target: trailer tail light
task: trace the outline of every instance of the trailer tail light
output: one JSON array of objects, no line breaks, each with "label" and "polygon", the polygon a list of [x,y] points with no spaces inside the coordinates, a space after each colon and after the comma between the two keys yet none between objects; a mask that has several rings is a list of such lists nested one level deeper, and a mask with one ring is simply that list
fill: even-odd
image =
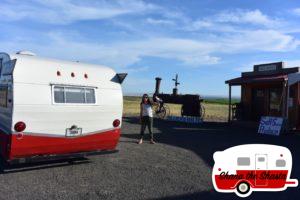
[{"label": "trailer tail light", "polygon": [[84,78],[86,78],[87,80],[88,76],[87,74],[86,74],[84,74]]},{"label": "trailer tail light", "polygon": [[23,122],[17,122],[14,127],[15,131],[20,132],[24,131],[26,128],[26,124]]},{"label": "trailer tail light", "polygon": [[113,127],[118,127],[120,125],[120,121],[121,120],[117,119],[113,121]]},{"label": "trailer tail light", "polygon": [[17,133],[16,138],[19,140],[23,138],[23,133]]},{"label": "trailer tail light", "polygon": [[61,76],[61,72],[59,71],[57,71],[57,76]]},{"label": "trailer tail light", "polygon": [[75,77],[75,73],[73,71],[71,74],[71,77]]}]

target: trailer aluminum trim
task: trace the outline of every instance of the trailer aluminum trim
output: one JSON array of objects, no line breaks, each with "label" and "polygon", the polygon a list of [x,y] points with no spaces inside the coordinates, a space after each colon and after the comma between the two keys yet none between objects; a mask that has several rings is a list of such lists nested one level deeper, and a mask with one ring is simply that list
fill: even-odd
[{"label": "trailer aluminum trim", "polygon": [[[55,137],[59,137],[63,138],[67,137],[65,135],[55,134],[40,133],[26,132],[22,132],[23,135],[39,136]],[[97,134],[102,133],[104,133],[108,131],[112,131],[118,129],[116,128],[111,128],[103,130],[102,130],[86,133],[83,134],[85,135],[76,136],[79,137],[83,137],[89,135]],[[21,133],[15,132],[13,133],[11,133],[17,135]],[[74,136],[73,138],[75,138]]]},{"label": "trailer aluminum trim", "polygon": [[98,87],[93,85],[81,85],[71,84],[67,84],[56,82],[58,83],[51,83],[49,84],[50,86],[57,85],[65,87],[71,86],[84,87],[93,88],[98,89]]}]

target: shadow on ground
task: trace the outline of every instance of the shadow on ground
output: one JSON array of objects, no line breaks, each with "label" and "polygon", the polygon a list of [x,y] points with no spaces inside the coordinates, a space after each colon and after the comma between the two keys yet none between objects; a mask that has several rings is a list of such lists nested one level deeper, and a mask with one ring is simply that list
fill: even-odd
[{"label": "shadow on ground", "polygon": [[77,165],[90,163],[90,161],[86,158],[82,157],[80,158],[60,159],[51,160],[49,161],[47,160],[35,162],[25,163],[12,164],[10,165],[7,164],[3,161],[1,161],[1,169],[0,174],[5,174],[22,172],[36,170],[40,170],[53,168],[60,167],[66,167],[72,165]]},{"label": "shadow on ground", "polygon": [[[205,122],[200,125],[181,123],[154,119],[154,127],[159,132],[155,134],[155,138],[158,142],[190,150],[194,152],[212,168],[214,163],[213,158],[213,153],[216,151],[221,151],[236,145],[258,143],[279,145],[287,147],[291,150],[293,157],[293,168],[291,178],[300,179],[300,134],[288,134],[279,136],[258,135],[256,128],[244,128],[243,126],[233,125],[229,125],[228,123],[216,122]],[[250,198],[261,199],[269,198],[278,199],[294,199],[296,194],[299,198],[300,192],[298,188],[289,188],[285,191],[281,192],[255,192],[250,195]],[[225,195],[219,194],[213,191],[203,192],[178,196],[172,196],[163,199],[227,199],[225,198],[232,199],[236,197],[235,195]],[[139,122],[138,118],[134,117],[126,117],[122,120],[132,124],[138,124]],[[123,134],[122,137],[137,139],[139,138],[139,134]]]},{"label": "shadow on ground", "polygon": [[[4,174],[22,172],[36,170],[48,169],[52,168],[61,167],[65,167],[73,165],[78,165],[91,163],[91,161],[83,155],[81,156],[76,156],[54,157],[48,157],[37,159],[33,159],[32,161],[21,163],[22,162],[11,164],[9,164],[1,158],[0,159],[0,174]],[[119,151],[117,150],[113,150],[111,151],[87,152],[86,155],[93,156],[98,155],[102,155],[116,153]]]}]

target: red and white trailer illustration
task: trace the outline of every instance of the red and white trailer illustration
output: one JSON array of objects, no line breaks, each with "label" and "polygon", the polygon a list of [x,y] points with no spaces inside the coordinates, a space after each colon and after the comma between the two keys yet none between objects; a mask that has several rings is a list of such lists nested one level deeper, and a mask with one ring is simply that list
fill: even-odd
[{"label": "red and white trailer illustration", "polygon": [[4,53],[0,53],[0,152],[2,157],[7,161],[22,160],[40,156],[65,155],[73,155],[77,153],[105,150],[115,150],[117,144],[120,136],[120,129],[122,116],[123,100],[121,84],[127,74],[118,74],[108,67],[77,62],[73,62],[61,61],[52,59],[40,58],[29,52],[20,52],[16,54],[10,55]]},{"label": "red and white trailer illustration", "polygon": [[241,197],[247,197],[254,191],[282,191],[289,187],[298,187],[298,179],[290,179],[290,176],[292,168],[292,156],[290,151],[288,148],[280,146],[263,144],[249,144],[245,145],[241,145],[229,148],[223,151],[216,151],[213,156],[215,163],[213,168],[212,177],[214,188],[219,192],[229,193],[234,192]]}]

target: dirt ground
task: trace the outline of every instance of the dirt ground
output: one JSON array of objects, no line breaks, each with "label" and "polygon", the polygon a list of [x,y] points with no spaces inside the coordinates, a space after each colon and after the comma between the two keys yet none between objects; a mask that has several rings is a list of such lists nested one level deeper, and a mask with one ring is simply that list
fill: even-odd
[{"label": "dirt ground", "polygon": [[[0,199],[104,199],[229,199],[240,199],[234,194],[223,194],[215,192],[212,185],[211,172],[214,163],[212,155],[216,151],[223,150],[235,145],[253,143],[262,143],[282,145],[290,148],[293,154],[293,170],[290,178],[300,178],[300,135],[296,134],[277,137],[258,135],[255,129],[239,127],[234,125],[229,126],[225,123],[207,122],[201,125],[195,125],[158,120],[154,121],[155,138],[159,143],[152,145],[147,141],[141,145],[135,144],[139,134],[140,126],[136,117],[125,117],[123,122],[122,133],[117,153],[93,156],[75,161],[71,164],[65,161],[61,161],[19,165],[8,169],[5,173],[0,174]],[[288,188],[285,192],[253,192],[249,199],[300,199],[300,188]]]}]

